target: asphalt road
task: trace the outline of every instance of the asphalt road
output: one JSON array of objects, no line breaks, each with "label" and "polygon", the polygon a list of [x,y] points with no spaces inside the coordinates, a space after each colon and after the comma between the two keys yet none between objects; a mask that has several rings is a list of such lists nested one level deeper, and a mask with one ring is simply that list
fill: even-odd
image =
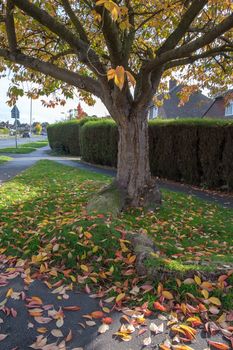
[{"label": "asphalt road", "polygon": [[[35,137],[27,138],[18,137],[18,144],[23,144],[27,143],[32,142],[43,140],[46,140],[47,138],[47,136],[33,136]],[[3,139],[0,138],[0,148],[13,147],[15,146],[15,137],[10,137],[6,139],[5,138]]]}]

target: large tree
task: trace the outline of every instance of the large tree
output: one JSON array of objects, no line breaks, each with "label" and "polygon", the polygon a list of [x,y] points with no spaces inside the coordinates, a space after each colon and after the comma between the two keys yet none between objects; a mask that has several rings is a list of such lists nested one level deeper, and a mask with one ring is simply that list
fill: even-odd
[{"label": "large tree", "polygon": [[146,204],[157,197],[156,185],[151,177],[148,152],[148,132],[147,111],[152,98],[164,87],[163,82],[173,71],[179,71],[179,77],[198,80],[202,87],[217,87],[229,83],[232,76],[233,60],[233,8],[231,0],[90,0],[2,0],[0,56],[0,70],[10,69],[13,73],[13,85],[10,90],[11,96],[22,92],[17,86],[17,82],[34,81],[37,86],[29,93],[38,96],[58,91],[71,98],[77,88],[83,97],[91,102],[91,95],[99,97],[117,124],[120,134],[118,155],[117,185],[127,191],[127,202],[134,206]]}]

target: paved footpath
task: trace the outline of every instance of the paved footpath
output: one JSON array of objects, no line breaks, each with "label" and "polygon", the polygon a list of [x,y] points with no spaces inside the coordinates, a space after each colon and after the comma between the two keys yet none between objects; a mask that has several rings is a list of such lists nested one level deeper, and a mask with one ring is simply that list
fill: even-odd
[{"label": "paved footpath", "polygon": [[[4,263],[4,257],[0,255],[0,350],[26,350],[32,349],[32,343],[34,349],[57,350],[119,350],[123,349],[130,350],[146,350],[159,349],[158,344],[169,338],[169,331],[165,324],[163,333],[155,335],[151,334],[147,327],[152,321],[158,325],[165,321],[158,320],[158,313],[154,312],[150,319],[146,319],[146,332],[139,336],[137,329],[132,335],[132,340],[128,342],[122,342],[113,335],[118,331],[121,324],[121,319],[122,313],[114,311],[107,315],[113,318],[113,322],[107,332],[103,334],[98,334],[98,329],[101,323],[97,318],[93,327],[86,324],[87,319],[82,316],[97,310],[101,310],[99,298],[93,298],[86,294],[73,291],[65,291],[65,298],[63,293],[53,293],[43,281],[36,280],[28,285],[24,282],[25,275],[22,267],[15,271],[6,272],[6,266]],[[14,155],[14,160],[0,166],[0,182],[7,181],[20,172],[31,166],[40,159],[56,160],[58,162],[70,166],[74,166],[81,169],[86,169],[112,176],[116,175],[113,170],[103,169],[76,162],[77,158],[71,157],[52,157],[47,154],[48,148],[44,148],[36,151],[29,155]],[[28,304],[32,297],[39,297],[43,304],[36,307],[40,309],[43,308],[43,319],[30,316],[28,312]],[[204,350],[209,349],[208,346],[206,333],[198,332],[196,340],[188,345],[195,350]],[[56,324],[57,319],[48,316],[60,309],[64,312],[64,324],[58,329],[62,332],[62,336],[56,338],[50,331],[57,329]],[[207,198],[228,207],[233,207],[233,202],[232,198],[226,200],[216,195]],[[178,190],[186,193],[191,190],[183,186],[175,189],[171,183],[169,189]],[[217,334],[211,337],[212,341],[225,342],[220,334]],[[69,311],[62,308],[67,306],[79,306],[81,310],[73,311]],[[151,335],[152,343],[147,346],[143,346],[143,340]],[[70,330],[72,331],[72,339],[63,344],[62,342],[67,336]],[[191,193],[201,198],[207,199],[199,190]],[[4,303],[7,292],[11,287],[13,291]],[[46,341],[43,346],[39,346],[40,338],[42,343]],[[8,335],[5,339],[1,340],[2,335]],[[169,187],[161,183],[161,187]],[[35,346],[36,338],[38,342]],[[86,325],[84,329],[82,325]]]}]

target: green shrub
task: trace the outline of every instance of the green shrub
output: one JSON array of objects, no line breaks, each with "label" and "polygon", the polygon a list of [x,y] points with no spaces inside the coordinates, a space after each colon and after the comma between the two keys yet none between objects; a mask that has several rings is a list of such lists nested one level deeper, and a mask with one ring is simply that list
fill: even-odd
[{"label": "green shrub", "polygon": [[5,128],[0,128],[0,135],[8,135],[9,133],[9,129]]},{"label": "green shrub", "polygon": [[[218,188],[223,186],[231,190],[233,189],[233,122],[228,120],[192,119],[179,119],[175,120],[158,120],[149,122],[149,143],[151,172],[155,176],[196,185],[203,185],[210,188]],[[58,149],[73,154],[82,156],[83,160],[100,165],[117,166],[117,147],[119,137],[117,127],[112,119],[102,118],[104,119],[85,119],[81,121],[74,121],[63,123],[59,123],[48,127],[48,136],[50,145],[54,149]]]},{"label": "green shrub", "polygon": [[80,151],[80,147],[79,132],[82,125],[92,119],[90,118],[85,118],[81,120],[74,120],[56,123],[48,126],[47,129],[49,144],[52,150],[79,156],[81,155]]},{"label": "green shrub", "polygon": [[113,120],[104,118],[106,119],[102,119],[93,121],[86,122],[81,129],[80,136],[80,141],[81,153],[83,160],[93,163],[98,164],[111,166],[116,167],[117,165],[117,159],[118,137],[118,132],[117,127]]}]

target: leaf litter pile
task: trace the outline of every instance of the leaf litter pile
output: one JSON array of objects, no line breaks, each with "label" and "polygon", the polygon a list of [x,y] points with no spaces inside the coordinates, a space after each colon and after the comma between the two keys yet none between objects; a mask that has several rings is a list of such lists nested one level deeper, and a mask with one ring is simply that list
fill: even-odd
[{"label": "leaf litter pile", "polygon": [[[89,197],[104,184],[110,181],[107,177],[70,168],[47,161],[40,161],[35,166],[1,187],[0,206],[0,247],[1,261],[0,290],[5,291],[0,293],[0,348],[8,349],[3,345],[12,334],[1,331],[9,318],[17,319],[20,310],[11,306],[11,301],[22,301],[28,316],[27,327],[36,333],[34,341],[28,344],[28,348],[47,350],[67,349],[78,350],[83,348],[73,345],[80,329],[85,330],[96,327],[97,334],[104,334],[114,329],[114,312],[120,312],[120,327],[110,335],[123,345],[137,337],[143,347],[155,349],[194,350],[196,337],[201,331],[205,331],[206,343],[205,349],[218,349],[227,350],[233,347],[233,327],[232,292],[233,270],[225,261],[225,273],[203,275],[198,271],[191,276],[182,278],[171,278],[169,274],[154,280],[138,276],[135,267],[136,256],[130,243],[126,238],[126,232],[137,228],[151,233],[160,234],[155,228],[165,219],[152,217],[139,210],[133,213],[129,212],[116,219],[102,215],[89,216],[84,208]],[[77,297],[77,303],[69,304],[70,292],[85,292],[89,298],[98,302],[98,308],[87,313],[83,313]],[[30,296],[27,291],[39,279],[61,305],[48,303],[37,294]],[[68,315],[80,314],[81,320],[68,329],[65,326]],[[23,279],[23,288],[18,290],[11,287],[11,282],[19,278]],[[161,256],[165,260],[177,259],[177,252],[172,251],[166,258],[165,249]],[[198,250],[196,246],[193,255],[194,261],[199,260]],[[214,335],[221,335],[221,341],[212,340]],[[187,234],[184,230],[176,234],[180,237]],[[226,248],[226,244],[222,244],[222,254]],[[175,231],[175,219],[171,230]],[[167,227],[163,234],[168,237]],[[11,350],[21,349],[15,345]],[[189,236],[193,226],[189,225]],[[216,253],[221,255],[220,246]],[[214,248],[206,247],[207,252]],[[188,260],[192,251],[186,249],[189,253]],[[203,246],[199,252],[204,253]]]}]

